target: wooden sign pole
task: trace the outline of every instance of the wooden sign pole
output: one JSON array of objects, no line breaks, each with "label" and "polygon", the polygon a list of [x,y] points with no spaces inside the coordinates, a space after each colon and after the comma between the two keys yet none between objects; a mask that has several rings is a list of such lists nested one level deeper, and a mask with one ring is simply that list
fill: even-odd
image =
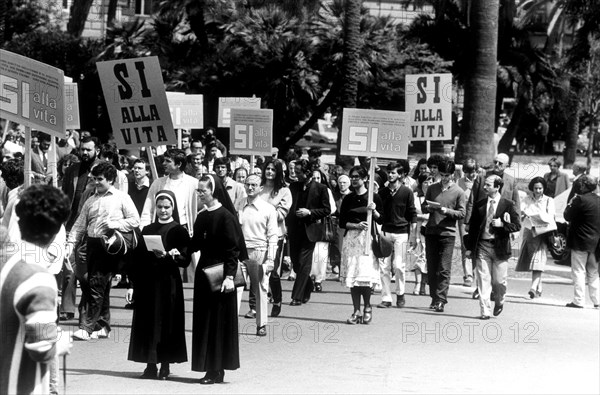
[{"label": "wooden sign pole", "polygon": [[25,136],[24,159],[24,176],[25,174],[24,183],[24,188],[28,188],[31,184],[32,172],[31,160],[32,156],[31,140],[32,142],[31,127],[25,127]]},{"label": "wooden sign pole", "polygon": [[255,174],[254,173],[255,159],[255,155],[253,154],[251,155],[250,164],[250,168],[249,175]]},{"label": "wooden sign pole", "polygon": [[50,148],[48,152],[48,166],[47,173],[50,173],[52,180],[52,184],[54,187],[58,187],[58,175],[57,166],[58,162],[57,157],[57,148],[56,139],[53,135],[51,138],[51,144]]},{"label": "wooden sign pole", "polygon": [[152,180],[154,181],[158,179],[158,174],[155,161],[154,159],[154,155],[152,149],[152,148],[150,145],[146,146],[146,150],[148,158],[148,160],[151,170],[152,176]]},{"label": "wooden sign pole", "polygon": [[[368,196],[368,202],[369,206],[373,201],[374,185],[374,180],[375,168],[377,159],[371,156],[370,162],[369,173]],[[371,227],[374,226],[372,222],[372,211],[368,209],[367,214],[367,225],[368,223],[367,233],[365,238],[365,242],[364,255],[369,255],[371,248]]]}]

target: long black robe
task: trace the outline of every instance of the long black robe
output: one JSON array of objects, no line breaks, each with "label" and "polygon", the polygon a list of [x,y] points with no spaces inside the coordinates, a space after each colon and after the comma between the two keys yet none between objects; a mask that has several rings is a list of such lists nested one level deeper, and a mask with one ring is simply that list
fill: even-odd
[{"label": "long black robe", "polygon": [[188,249],[190,239],[187,229],[173,221],[167,224],[153,223],[143,229],[142,235],[160,235],[167,252],[176,247],[181,255],[174,257],[168,256],[158,259],[153,252],[148,252],[142,237],[136,251],[135,262],[132,269],[132,279],[134,290],[134,309],[131,336],[128,359],[136,362],[155,363],[178,363],[187,361],[187,356],[185,336],[185,319],[183,289],[179,268],[188,266],[190,262],[190,255]]},{"label": "long black robe", "polygon": [[246,259],[246,253],[243,244],[243,237],[235,216],[222,206],[212,211],[205,210],[198,214],[194,226],[194,231],[190,251],[201,251],[201,255],[196,273],[194,287],[193,331],[192,340],[192,371],[215,371],[223,369],[234,370],[240,367],[239,354],[238,323],[237,310],[237,296],[235,291],[231,293],[211,292],[208,282],[201,268],[224,262],[225,275],[235,275],[239,259]]}]

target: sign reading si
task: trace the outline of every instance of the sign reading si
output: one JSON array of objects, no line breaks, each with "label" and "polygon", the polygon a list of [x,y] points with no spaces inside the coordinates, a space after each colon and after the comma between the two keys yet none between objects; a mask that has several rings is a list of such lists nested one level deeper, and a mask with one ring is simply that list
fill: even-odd
[{"label": "sign reading si", "polygon": [[11,52],[0,50],[0,118],[8,119],[28,127],[62,138],[66,136],[65,128],[64,99],[63,95],[64,75],[62,70]]},{"label": "sign reading si", "polygon": [[414,141],[452,140],[451,122],[452,106],[452,74],[427,74],[425,75],[406,75],[405,93],[406,95],[406,110],[410,115],[411,140]]},{"label": "sign reading si", "polygon": [[260,109],[261,102],[261,98],[237,97],[219,97],[218,116],[218,127],[230,127],[231,113],[231,109],[234,108]]},{"label": "sign reading si", "polygon": [[270,109],[241,109],[231,108],[230,138],[230,148],[229,153],[237,155],[260,155],[271,156],[273,130],[272,132],[273,118],[273,111]]},{"label": "sign reading si", "polygon": [[102,62],[98,62],[97,66],[105,99],[115,139],[119,148],[171,144],[177,144],[177,137],[174,131],[158,59],[157,57],[139,58]]},{"label": "sign reading si", "polygon": [[204,128],[203,115],[203,95],[189,95],[176,92],[166,92],[168,102],[174,128],[190,129],[193,128]]},{"label": "sign reading si", "polygon": [[341,135],[341,155],[395,159],[406,158],[408,154],[409,133],[409,123],[408,114],[404,112],[344,108]]},{"label": "sign reading si", "polygon": [[64,95],[65,117],[65,129],[80,129],[80,119],[78,101],[78,87],[77,83],[69,82],[64,82]]}]

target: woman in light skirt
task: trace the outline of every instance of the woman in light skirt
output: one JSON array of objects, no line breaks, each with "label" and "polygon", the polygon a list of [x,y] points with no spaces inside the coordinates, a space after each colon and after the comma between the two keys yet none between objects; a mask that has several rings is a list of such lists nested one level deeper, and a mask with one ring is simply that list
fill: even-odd
[{"label": "woman in light skirt", "polygon": [[[372,218],[380,224],[383,220],[380,213],[383,212],[381,199],[378,194],[374,194],[372,203],[368,204],[368,191],[366,185],[368,181],[368,173],[366,169],[360,166],[354,166],[350,172],[350,178],[353,191],[343,199],[340,209],[339,226],[346,229],[343,239],[340,277],[340,281],[350,289],[353,305],[353,313],[347,321],[348,324],[369,324],[372,319],[372,309],[370,301],[372,288],[380,283],[378,259],[374,256],[370,244],[365,252],[365,243],[372,238],[367,235],[368,227],[367,216],[368,210],[372,211]],[[364,309],[362,315],[360,310],[361,304],[361,295],[364,303]]]}]

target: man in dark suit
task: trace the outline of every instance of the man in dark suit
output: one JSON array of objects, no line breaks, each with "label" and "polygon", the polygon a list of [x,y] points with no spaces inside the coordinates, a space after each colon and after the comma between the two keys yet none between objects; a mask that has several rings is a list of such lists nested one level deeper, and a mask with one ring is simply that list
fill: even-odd
[{"label": "man in dark suit", "polygon": [[48,151],[50,147],[51,143],[51,136],[45,133],[39,132],[38,137],[39,142],[39,146],[32,149],[31,162],[31,169],[36,179],[45,182],[49,176],[48,169]]},{"label": "man in dark suit", "polygon": [[480,291],[479,296],[481,314],[480,318],[486,320],[490,318],[491,304],[490,296],[492,289],[494,293],[495,305],[493,312],[495,317],[502,312],[504,305],[504,299],[507,287],[508,261],[511,255],[511,248],[510,233],[519,231],[521,227],[519,215],[516,210],[514,202],[502,197],[500,193],[504,184],[503,179],[497,175],[491,175],[486,178],[483,187],[487,197],[482,199],[475,203],[472,213],[466,246],[468,253],[474,252],[474,256],[477,286]]},{"label": "man in dark suit", "polygon": [[292,205],[286,220],[288,231],[290,255],[296,275],[296,279],[293,288],[291,306],[298,306],[309,301],[313,286],[310,276],[313,252],[316,242],[311,242],[307,237],[306,226],[319,220],[331,214],[328,191],[326,186],[312,180],[312,166],[306,159],[295,161],[295,171],[299,181],[290,184],[290,190],[292,194]]},{"label": "man in dark suit", "polygon": [[564,210],[564,218],[571,223],[567,238],[567,246],[571,248],[571,267],[574,286],[574,297],[572,302],[568,303],[566,307],[583,308],[585,301],[585,286],[587,282],[591,299],[595,308],[599,308],[599,296],[600,280],[598,274],[598,260],[596,254],[600,246],[600,196],[596,193],[598,188],[598,182],[596,178],[588,175],[582,175],[578,181],[580,185],[579,195],[575,195]]}]

